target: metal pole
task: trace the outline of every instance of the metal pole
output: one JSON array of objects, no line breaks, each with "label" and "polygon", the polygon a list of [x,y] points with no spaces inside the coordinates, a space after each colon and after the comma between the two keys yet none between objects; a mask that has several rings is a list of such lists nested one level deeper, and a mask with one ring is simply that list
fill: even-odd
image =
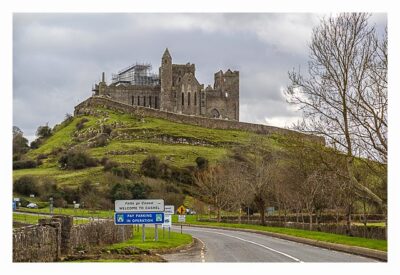
[{"label": "metal pole", "polygon": [[181,235],[182,233],[182,223],[181,225]]},{"label": "metal pole", "polygon": [[170,238],[171,227],[167,228],[169,229],[168,232],[169,230],[168,235],[169,240]]},{"label": "metal pole", "polygon": [[158,241],[158,224],[155,224],[155,240]]},{"label": "metal pole", "polygon": [[163,240],[165,237],[165,227],[163,225]]},{"label": "metal pole", "polygon": [[145,224],[142,224],[142,240],[144,243],[145,239]]}]

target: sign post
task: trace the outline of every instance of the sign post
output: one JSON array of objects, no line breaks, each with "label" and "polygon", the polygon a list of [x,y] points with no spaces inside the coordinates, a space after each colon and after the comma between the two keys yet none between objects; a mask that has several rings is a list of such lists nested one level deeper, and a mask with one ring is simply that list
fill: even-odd
[{"label": "sign post", "polygon": [[164,215],[165,213],[164,222],[162,226],[163,228],[163,239],[165,233],[164,233],[166,226],[168,229],[168,238],[170,238],[170,232],[172,224],[172,216],[175,212],[175,208],[174,205],[165,205]]},{"label": "sign post", "polygon": [[142,241],[145,242],[145,224],[155,224],[155,240],[158,241],[158,225],[164,223],[164,200],[160,199],[150,200],[116,200],[115,203],[114,224],[119,225],[137,225],[142,224]]},{"label": "sign post", "polygon": [[179,208],[178,206],[177,213],[179,214],[178,218],[178,222],[181,223],[180,226],[181,224],[181,233],[182,235],[182,223],[186,222],[185,221],[186,208],[182,205]]}]

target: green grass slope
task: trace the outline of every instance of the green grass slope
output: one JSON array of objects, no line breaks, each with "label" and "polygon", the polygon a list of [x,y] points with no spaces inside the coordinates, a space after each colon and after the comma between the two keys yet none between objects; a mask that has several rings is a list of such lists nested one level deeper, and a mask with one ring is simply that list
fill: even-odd
[{"label": "green grass slope", "polygon": [[[211,129],[192,125],[177,123],[161,119],[149,117],[140,118],[127,114],[102,108],[93,108],[89,115],[75,117],[68,122],[64,122],[56,126],[51,137],[45,140],[39,148],[29,151],[25,157],[27,159],[35,159],[39,156],[44,158],[41,165],[36,168],[15,170],[12,176],[16,179],[24,175],[32,175],[38,177],[44,177],[49,176],[54,178],[58,184],[64,185],[75,186],[87,179],[98,182],[104,174],[101,166],[77,170],[61,170],[58,166],[58,161],[63,151],[75,148],[86,151],[92,156],[98,159],[106,157],[136,172],[140,169],[141,162],[150,155],[155,155],[166,164],[179,168],[194,165],[197,157],[205,157],[211,164],[221,160],[227,156],[234,145],[246,144],[255,138],[274,150],[279,150],[280,146],[277,136],[266,136],[244,131]],[[90,142],[101,130],[105,125],[112,129],[108,142],[105,146],[97,147],[89,146]],[[88,120],[79,131],[76,126],[84,117]]]}]

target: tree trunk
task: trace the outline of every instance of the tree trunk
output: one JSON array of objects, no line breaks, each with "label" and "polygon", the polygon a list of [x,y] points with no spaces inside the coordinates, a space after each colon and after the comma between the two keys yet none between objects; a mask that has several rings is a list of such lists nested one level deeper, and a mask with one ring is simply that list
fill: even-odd
[{"label": "tree trunk", "polygon": [[242,210],[240,206],[239,210],[238,221],[239,224],[241,224],[241,220]]},{"label": "tree trunk", "polygon": [[219,205],[217,208],[217,221],[218,223],[221,222],[221,208]]},{"label": "tree trunk", "polygon": [[312,230],[313,216],[312,218],[313,213],[311,213],[313,212],[309,213],[309,230]]},{"label": "tree trunk", "polygon": [[261,225],[265,225],[265,207],[263,206],[261,207],[259,207],[260,215],[260,219]]},{"label": "tree trunk", "polygon": [[351,225],[351,206],[348,206],[346,217],[346,227],[347,235],[352,236]]}]

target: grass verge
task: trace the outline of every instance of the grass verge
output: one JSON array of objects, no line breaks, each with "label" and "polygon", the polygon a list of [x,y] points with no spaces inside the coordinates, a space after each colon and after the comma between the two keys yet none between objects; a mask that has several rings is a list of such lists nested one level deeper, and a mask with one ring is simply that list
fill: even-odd
[{"label": "grass verge", "polygon": [[181,246],[190,244],[192,241],[192,236],[188,234],[182,234],[171,231],[169,238],[168,231],[166,228],[163,235],[163,229],[158,228],[158,241],[155,241],[155,228],[145,228],[145,233],[146,237],[144,243],[142,240],[142,229],[140,225],[139,232],[135,230],[132,238],[124,242],[111,245],[106,248],[111,249],[122,249],[128,247],[136,247],[140,249],[147,250],[163,250],[175,248]]}]

